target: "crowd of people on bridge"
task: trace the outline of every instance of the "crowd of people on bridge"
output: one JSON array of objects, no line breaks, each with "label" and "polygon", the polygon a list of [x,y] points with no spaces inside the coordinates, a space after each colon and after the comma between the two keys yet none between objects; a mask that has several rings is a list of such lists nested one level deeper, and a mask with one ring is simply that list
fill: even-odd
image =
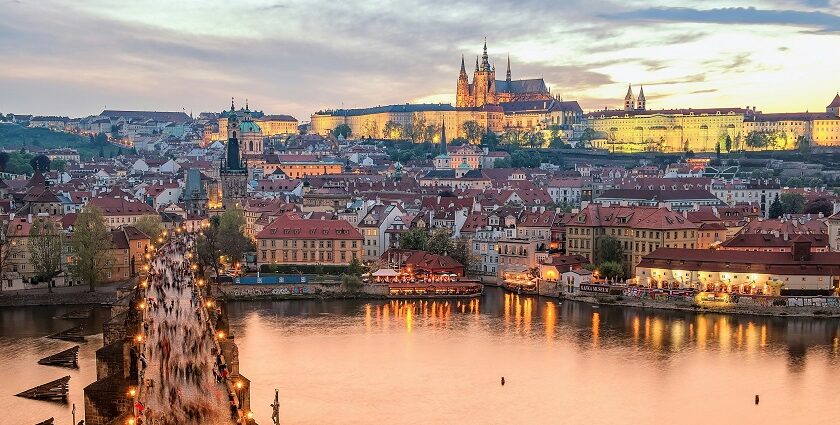
[{"label": "crowd of people on bridge", "polygon": [[195,241],[187,235],[179,235],[159,249],[150,264],[147,278],[143,335],[138,338],[143,344],[139,357],[140,380],[143,384],[135,405],[138,424],[230,424],[237,420],[238,410],[228,395],[226,379],[228,371],[216,340],[216,335],[206,310],[189,261],[189,254]]}]

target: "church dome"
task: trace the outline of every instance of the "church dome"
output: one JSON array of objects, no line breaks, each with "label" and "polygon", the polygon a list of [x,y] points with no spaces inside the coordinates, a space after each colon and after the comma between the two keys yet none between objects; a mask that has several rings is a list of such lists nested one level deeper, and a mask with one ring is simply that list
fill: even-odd
[{"label": "church dome", "polygon": [[472,168],[465,162],[462,162],[459,166],[460,169],[464,169],[468,170]]},{"label": "church dome", "polygon": [[245,133],[261,133],[261,130],[259,126],[253,121],[243,121],[239,126],[240,132]]}]

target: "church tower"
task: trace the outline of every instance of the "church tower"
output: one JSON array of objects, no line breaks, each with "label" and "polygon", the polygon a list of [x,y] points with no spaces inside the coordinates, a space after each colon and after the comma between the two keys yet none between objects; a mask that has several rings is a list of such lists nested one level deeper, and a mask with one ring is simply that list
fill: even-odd
[{"label": "church tower", "polygon": [[456,93],[456,107],[469,107],[473,106],[471,101],[469,81],[465,68],[465,64],[463,54],[462,58]]},{"label": "church tower", "polygon": [[639,94],[636,100],[636,110],[643,111],[647,110],[646,109],[646,101],[643,89],[643,85],[642,87],[641,85]]},{"label": "church tower", "polygon": [[452,160],[448,153],[446,138],[445,124],[445,120],[442,120],[441,127],[440,154],[434,158],[433,162],[436,169],[441,170],[451,169],[451,162]]},{"label": "church tower", "polygon": [[496,104],[495,69],[489,62],[489,56],[488,58],[486,39],[485,40],[480,65],[477,63],[477,69],[474,75],[473,85],[474,103],[474,107],[480,107],[486,104]]},{"label": "church tower", "polygon": [[247,181],[248,175],[247,166],[242,159],[240,141],[240,124],[235,109],[234,103],[232,98],[230,111],[228,115],[228,139],[225,151],[225,155],[222,161],[220,172],[220,180],[222,192],[222,200],[223,208],[226,209],[243,206],[247,195]]},{"label": "church tower", "polygon": [[829,114],[840,117],[840,93],[838,93],[832,101],[826,108],[826,112]]},{"label": "church tower", "polygon": [[635,99],[634,94],[633,94],[631,85],[628,85],[628,89],[625,97],[624,104],[624,110],[627,111],[631,111],[635,109]]}]

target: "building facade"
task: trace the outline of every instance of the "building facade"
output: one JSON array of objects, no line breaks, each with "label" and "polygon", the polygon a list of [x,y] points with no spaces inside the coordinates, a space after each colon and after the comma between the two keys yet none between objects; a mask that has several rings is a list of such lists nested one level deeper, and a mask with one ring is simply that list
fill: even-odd
[{"label": "building facade", "polygon": [[256,235],[257,254],[257,265],[267,264],[336,265],[348,265],[354,259],[361,261],[363,254],[362,248],[364,237],[346,221],[338,220],[302,219],[284,215],[276,219]]}]

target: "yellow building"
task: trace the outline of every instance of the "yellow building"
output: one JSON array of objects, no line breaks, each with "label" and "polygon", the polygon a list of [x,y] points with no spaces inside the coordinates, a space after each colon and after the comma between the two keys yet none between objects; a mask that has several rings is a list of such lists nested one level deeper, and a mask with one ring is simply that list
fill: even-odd
[{"label": "yellow building", "polygon": [[714,152],[716,144],[721,143],[728,136],[734,141],[743,139],[743,124],[745,115],[752,114],[750,110],[739,108],[711,109],[635,110],[603,110],[590,113],[585,116],[586,126],[596,131],[598,139],[592,142],[597,147],[607,149],[614,152],[639,152],[646,151],[679,152],[691,150],[697,152]]},{"label": "yellow building", "polygon": [[[823,113],[763,113],[752,108],[724,108],[647,110],[643,90],[636,97],[629,87],[623,109],[594,111],[585,115],[585,126],[596,131],[595,146],[617,152],[635,152],[646,151],[679,152],[691,150],[697,152],[714,152],[717,144],[724,150],[727,136],[731,139],[731,150],[771,149],[778,150],[796,149],[798,136],[807,136],[813,146],[840,146],[840,95],[836,96]],[[753,131],[770,135],[767,146],[753,147],[747,145],[746,140]]]},{"label": "yellow building", "polygon": [[363,254],[362,250],[363,236],[350,224],[343,220],[298,219],[288,216],[280,216],[256,235],[256,240],[258,255],[257,264],[301,264],[348,265],[354,259],[361,259]]},{"label": "yellow building", "polygon": [[592,261],[596,261],[601,241],[607,237],[613,237],[620,242],[624,255],[624,263],[632,267],[640,261],[643,256],[662,247],[675,248],[695,248],[697,244],[699,225],[688,220],[680,213],[663,208],[653,207],[620,207],[591,204],[572,217],[566,226],[566,250],[568,255],[581,255]]},{"label": "yellow building", "polygon": [[407,138],[404,130],[416,122],[424,119],[427,126],[433,125],[437,127],[437,131],[439,135],[441,125],[445,123],[446,131],[450,137],[466,137],[462,124],[468,121],[474,121],[483,129],[498,132],[503,131],[505,111],[498,105],[485,105],[479,108],[455,108],[448,104],[404,104],[373,107],[369,108],[320,111],[311,116],[310,132],[325,136],[341,124],[347,124],[351,130],[351,138],[386,138],[390,139]]}]

